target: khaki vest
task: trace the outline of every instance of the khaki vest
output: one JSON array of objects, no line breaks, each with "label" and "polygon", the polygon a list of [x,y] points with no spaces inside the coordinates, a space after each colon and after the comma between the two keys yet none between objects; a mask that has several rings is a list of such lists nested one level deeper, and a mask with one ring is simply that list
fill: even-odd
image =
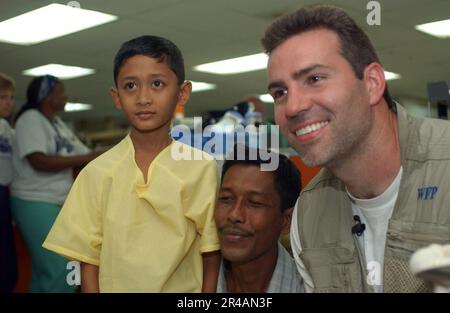
[{"label": "khaki vest", "polygon": [[[429,287],[421,280],[413,276],[409,269],[409,259],[412,253],[419,248],[434,243],[450,243],[450,123],[446,121],[417,118],[411,116],[398,104],[397,112],[403,172],[398,195],[392,216],[389,222],[385,249],[384,270],[384,292],[414,292],[429,291]],[[354,224],[351,205],[343,183],[328,170],[322,169],[302,192],[299,198],[297,215],[299,235],[303,251],[299,255],[313,279],[315,292],[373,292],[372,287],[367,284],[367,274],[366,265],[355,236],[351,232],[351,228]]]}]

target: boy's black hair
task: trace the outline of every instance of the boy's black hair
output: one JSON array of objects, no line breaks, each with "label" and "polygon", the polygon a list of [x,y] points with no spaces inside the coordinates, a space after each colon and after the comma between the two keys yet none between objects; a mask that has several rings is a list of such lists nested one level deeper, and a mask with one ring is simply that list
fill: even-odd
[{"label": "boy's black hair", "polygon": [[[301,190],[301,174],[293,162],[283,154],[279,154],[271,151],[271,157],[279,157],[279,164],[276,170],[273,171],[275,187],[280,199],[280,208],[282,212],[289,208],[294,207]],[[225,174],[233,165],[243,164],[259,166],[262,164],[269,164],[271,160],[262,160],[260,157],[260,150],[255,151],[256,149],[240,144],[241,148],[238,148],[239,143],[234,145],[233,152],[227,156],[222,168],[221,185],[222,185]],[[245,151],[245,158],[240,160],[237,151]],[[256,160],[254,157],[250,158],[250,156],[256,156]],[[250,150],[254,150],[251,154]],[[267,154],[269,152],[263,151]]]},{"label": "boy's black hair", "polygon": [[185,79],[184,61],[180,50],[174,43],[167,39],[157,36],[145,35],[130,40],[122,44],[114,59],[114,81],[117,86],[117,79],[120,68],[127,59],[137,55],[142,55],[158,59],[163,62],[165,62],[176,75],[177,76],[178,84],[182,84]]}]

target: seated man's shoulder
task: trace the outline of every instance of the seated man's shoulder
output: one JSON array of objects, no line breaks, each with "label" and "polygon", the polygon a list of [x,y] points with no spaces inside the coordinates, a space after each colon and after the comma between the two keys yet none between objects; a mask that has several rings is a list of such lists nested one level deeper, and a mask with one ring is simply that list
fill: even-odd
[{"label": "seated man's shoulder", "polygon": [[272,290],[272,292],[293,293],[298,293],[305,292],[303,285],[303,280],[298,271],[296,267],[295,262],[292,256],[280,242],[279,247],[280,250],[279,255],[278,262],[281,262],[283,264],[278,264],[272,278],[280,282],[278,290]]}]

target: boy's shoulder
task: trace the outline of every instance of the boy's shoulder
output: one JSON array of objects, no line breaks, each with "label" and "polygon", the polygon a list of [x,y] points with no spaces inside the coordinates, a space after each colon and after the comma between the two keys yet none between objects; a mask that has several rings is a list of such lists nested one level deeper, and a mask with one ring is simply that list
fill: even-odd
[{"label": "boy's shoulder", "polygon": [[175,164],[181,164],[181,166],[185,166],[202,167],[207,166],[216,165],[216,162],[213,156],[197,148],[178,141],[174,141],[174,142],[171,146],[170,152],[171,158]]},{"label": "boy's shoulder", "polygon": [[113,172],[115,168],[127,159],[131,154],[131,152],[128,141],[128,136],[127,136],[114,146],[100,155],[89,163],[82,171],[86,172],[91,175],[97,175],[103,173],[105,174]]},{"label": "boy's shoulder", "polygon": [[177,176],[182,177],[199,174],[200,175],[212,168],[217,170],[217,163],[211,155],[201,150],[178,141],[174,141],[170,148],[159,163]]}]

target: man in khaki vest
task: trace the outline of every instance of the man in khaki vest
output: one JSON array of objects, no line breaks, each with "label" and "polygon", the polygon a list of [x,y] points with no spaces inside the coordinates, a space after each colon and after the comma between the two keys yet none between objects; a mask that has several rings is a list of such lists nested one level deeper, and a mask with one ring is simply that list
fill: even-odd
[{"label": "man in khaki vest", "polygon": [[276,121],[285,137],[307,165],[324,167],[301,193],[294,212],[291,230],[291,243],[297,267],[305,282],[306,291],[313,292],[419,292],[428,290],[426,284],[412,275],[408,266],[409,257],[417,249],[432,243],[449,243],[450,237],[450,122],[413,117],[390,97],[385,80],[383,68],[368,37],[344,11],[334,7],[321,6],[299,10],[280,18],[270,25],[261,41],[269,57],[268,70],[269,90],[274,99]]}]

